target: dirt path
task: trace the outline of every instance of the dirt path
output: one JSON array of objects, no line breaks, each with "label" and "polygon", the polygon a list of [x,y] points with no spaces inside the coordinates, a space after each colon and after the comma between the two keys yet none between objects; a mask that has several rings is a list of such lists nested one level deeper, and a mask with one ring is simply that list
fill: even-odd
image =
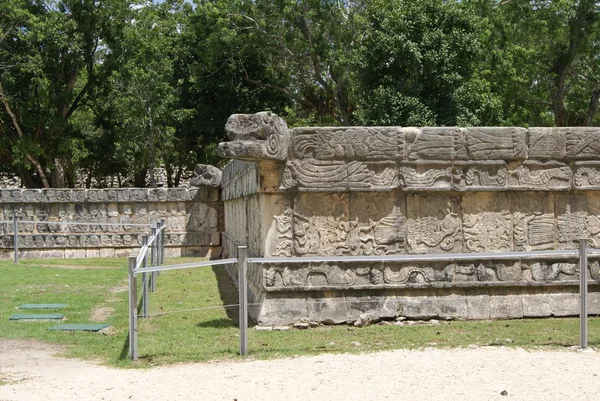
[{"label": "dirt path", "polygon": [[552,351],[529,351],[490,347],[470,349],[410,351],[397,351],[358,355],[326,355],[266,361],[224,362],[180,365],[143,370],[118,370],[81,361],[54,357],[55,347],[32,342],[0,340],[0,384],[0,400],[25,400],[29,401],[72,400],[236,400],[240,401],[257,400],[429,400],[433,399],[470,400],[600,400],[600,352]]}]

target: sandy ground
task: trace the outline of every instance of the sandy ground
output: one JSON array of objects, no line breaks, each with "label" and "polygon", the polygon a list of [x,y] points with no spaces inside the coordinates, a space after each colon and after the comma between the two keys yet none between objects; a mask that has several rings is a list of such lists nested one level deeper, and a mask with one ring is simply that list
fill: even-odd
[{"label": "sandy ground", "polygon": [[227,400],[231,401],[266,400],[481,400],[600,400],[600,352],[554,351],[530,351],[491,347],[446,350],[396,351],[357,355],[325,355],[265,361],[223,362],[179,365],[142,370],[119,370],[77,360],[54,357],[58,348],[34,342],[0,340],[0,400],[64,400]]}]

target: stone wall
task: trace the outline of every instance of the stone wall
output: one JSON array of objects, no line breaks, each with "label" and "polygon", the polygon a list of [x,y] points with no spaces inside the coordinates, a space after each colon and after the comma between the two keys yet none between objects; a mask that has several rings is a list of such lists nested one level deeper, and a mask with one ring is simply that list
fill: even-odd
[{"label": "stone wall", "polygon": [[[600,128],[478,128],[326,127],[288,129],[284,121],[270,113],[231,116],[226,127],[231,141],[220,144],[220,155],[236,159],[229,163],[223,173],[226,247],[231,254],[237,244],[248,245],[252,256],[380,255],[577,249],[577,240],[585,237],[593,247],[600,248]],[[337,323],[355,319],[364,312],[388,319],[400,315],[412,318],[457,318],[474,319],[561,316],[578,314],[578,260],[554,258],[523,260],[517,256],[498,261],[489,260],[440,262],[314,263],[250,266],[251,302],[263,303],[252,311],[259,322],[267,324],[289,323],[303,318]],[[586,273],[591,277],[590,313],[600,313],[600,262],[592,257]]]},{"label": "stone wall", "polygon": [[[12,219],[15,212],[21,220],[35,221],[37,223],[19,224],[19,242],[20,256],[24,258],[43,257],[97,257],[128,256],[141,246],[142,235],[149,234],[149,227],[132,227],[124,224],[150,224],[164,218],[166,222],[166,256],[196,256],[219,257],[221,250],[220,233],[223,221],[223,211],[218,188],[207,186],[197,188],[149,189],[130,188],[124,189],[6,189],[0,190],[0,221]],[[13,258],[13,224],[0,224],[0,259]],[[69,222],[92,223],[92,225],[74,225],[60,224]]]}]

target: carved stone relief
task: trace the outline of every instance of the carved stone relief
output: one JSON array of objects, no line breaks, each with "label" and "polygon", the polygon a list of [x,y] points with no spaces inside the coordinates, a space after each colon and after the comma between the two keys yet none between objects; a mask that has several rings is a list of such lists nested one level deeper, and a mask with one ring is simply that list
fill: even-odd
[{"label": "carved stone relief", "polygon": [[466,142],[468,158],[472,160],[502,160],[525,159],[527,152],[527,130],[523,128],[511,127],[473,127],[467,129]]},{"label": "carved stone relief", "polygon": [[426,197],[418,195],[408,195],[407,200],[407,210],[408,224],[407,241],[409,252],[414,253],[460,252],[462,247],[462,239],[460,209],[460,201],[458,197],[437,195],[431,195]]},{"label": "carved stone relief", "polygon": [[452,171],[452,166],[447,163],[421,163],[417,164],[404,164],[399,167],[399,187],[406,190],[418,190],[423,189],[436,190],[447,190],[451,189],[453,176]]},{"label": "carved stone relief", "polygon": [[407,160],[416,160],[420,159],[427,160],[465,160],[467,156],[465,137],[466,130],[462,128],[452,127],[426,127],[421,129],[413,128],[403,129],[405,136],[407,155]]},{"label": "carved stone relief", "polygon": [[476,164],[469,162],[455,162],[453,166],[453,189],[461,191],[498,191],[507,189],[507,168],[505,163],[500,161],[480,162]]},{"label": "carved stone relief", "polygon": [[510,213],[510,201],[508,193],[497,193],[483,192],[485,193],[469,194],[464,196],[462,201],[463,211],[463,252],[506,252],[512,250],[513,229],[512,224],[512,217]]},{"label": "carved stone relief", "polygon": [[596,190],[600,189],[600,162],[574,162],[574,184],[576,189],[591,189]]},{"label": "carved stone relief", "polygon": [[319,195],[306,195],[299,196],[293,216],[293,246],[295,256],[312,255],[365,255],[397,253],[403,250],[404,244],[406,219],[400,205],[396,204],[393,196],[375,199],[371,194],[353,196],[351,212],[349,196],[345,194]]},{"label": "carved stone relief", "polygon": [[379,285],[383,282],[381,269],[374,266],[359,267],[349,266],[342,267],[331,263],[311,263],[307,265],[287,265],[281,264],[270,266],[265,269],[264,278],[264,284],[266,288],[275,287],[338,287],[347,288],[351,286],[364,285]]},{"label": "carved stone relief", "polygon": [[565,129],[566,133],[566,158],[573,159],[598,159],[600,152],[600,128],[596,127],[570,127]]},{"label": "carved stone relief", "polygon": [[552,194],[534,193],[523,193],[518,196],[512,196],[511,201],[511,210],[513,218],[514,240],[514,250],[517,251],[525,250],[529,251],[553,249],[555,245],[556,235],[556,231],[554,213],[554,203]]},{"label": "carved stone relief", "polygon": [[402,146],[400,129],[392,127],[346,127],[344,128],[297,128],[293,130],[293,144],[294,156],[299,159],[338,160],[392,160],[398,157],[399,150]]},{"label": "carved stone relief", "polygon": [[508,183],[509,189],[532,190],[559,190],[570,189],[572,184],[572,171],[570,167],[562,163],[554,162],[547,162],[527,161],[522,163],[514,163],[509,166],[509,176]]}]

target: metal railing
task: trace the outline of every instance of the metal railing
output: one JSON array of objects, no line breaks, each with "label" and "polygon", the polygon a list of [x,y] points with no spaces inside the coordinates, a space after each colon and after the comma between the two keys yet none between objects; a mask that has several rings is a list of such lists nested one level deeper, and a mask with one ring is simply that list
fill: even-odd
[{"label": "metal railing", "polygon": [[239,306],[240,354],[247,355],[248,349],[248,306],[253,304],[248,304],[248,291],[247,266],[251,263],[265,264],[282,263],[335,262],[382,262],[389,261],[412,262],[444,262],[478,260],[520,260],[537,259],[568,260],[579,259],[580,283],[580,349],[587,348],[588,329],[587,320],[588,313],[587,304],[587,256],[600,257],[600,249],[588,249],[588,240],[579,240],[579,250],[537,251],[509,252],[477,253],[434,254],[404,255],[370,256],[338,256],[277,258],[247,257],[247,246],[238,246],[238,257],[234,258],[193,263],[142,268],[135,264],[137,258],[131,258],[129,272],[130,292],[130,357],[137,361],[137,319],[136,310],[133,306],[136,298],[131,298],[136,293],[135,274],[146,272],[158,272],[168,270],[231,264],[238,263],[238,284],[239,304],[227,306]]},{"label": "metal railing", "polygon": [[12,220],[0,220],[0,224],[12,225],[13,242],[14,262],[18,264],[19,262],[19,251],[20,247],[19,242],[19,237],[20,233],[19,228],[19,224],[38,224],[68,226],[92,226],[115,227],[135,227],[150,228],[150,230],[158,229],[156,227],[164,227],[165,223],[164,219],[163,219],[156,223],[149,223],[145,224],[137,223],[119,223],[97,222],[58,221],[38,220],[23,220],[18,218],[17,214],[13,214]]}]

